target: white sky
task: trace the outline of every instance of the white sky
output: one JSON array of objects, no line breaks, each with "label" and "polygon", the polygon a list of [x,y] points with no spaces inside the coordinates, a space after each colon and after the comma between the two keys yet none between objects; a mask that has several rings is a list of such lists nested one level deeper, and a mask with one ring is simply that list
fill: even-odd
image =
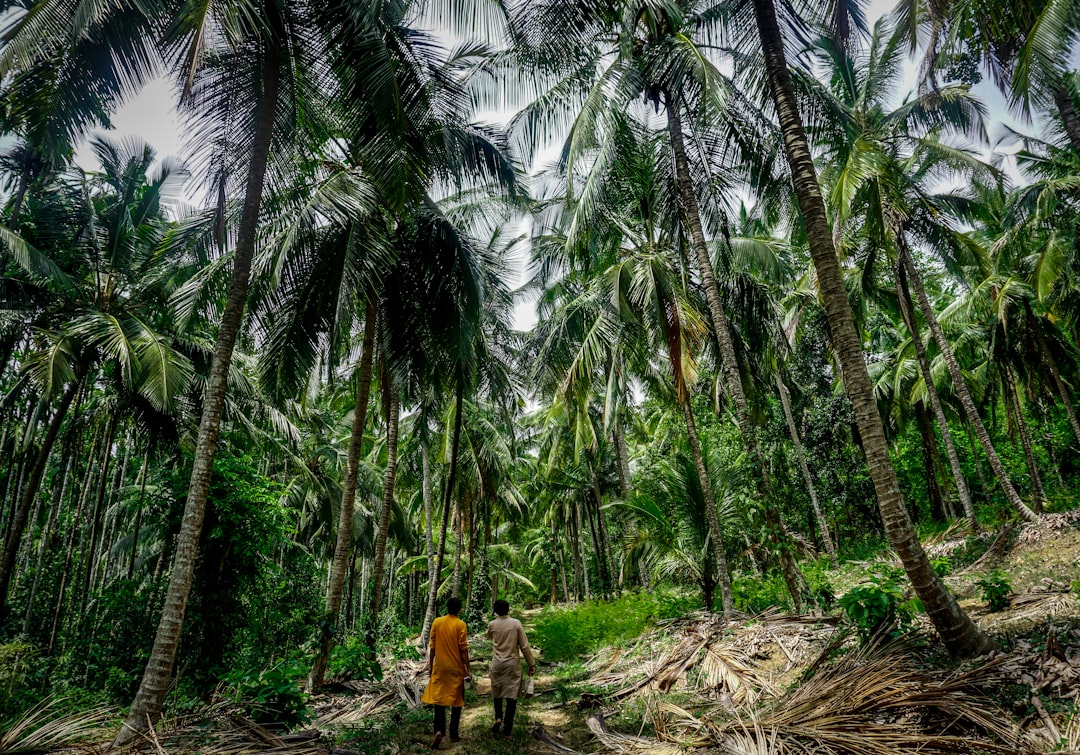
[{"label": "white sky", "polygon": [[[167,156],[182,156],[188,152],[183,123],[176,110],[177,95],[168,80],[160,79],[152,82],[117,111],[112,120],[114,129],[110,134],[116,136],[138,136],[155,148],[159,158]],[[1018,123],[1010,114],[1003,97],[991,83],[985,79],[973,90],[988,106],[991,144],[995,144],[1003,132],[1002,123],[1022,131],[1031,132],[1037,130],[1030,124]],[[515,322],[520,329],[529,329],[536,321],[532,302],[521,301],[517,307]],[[880,16],[894,7],[897,0],[871,0],[866,9],[868,23],[872,25]],[[92,170],[98,167],[87,144],[83,143],[76,152],[76,162],[84,168]],[[905,91],[897,91],[897,103],[914,87],[917,65],[916,61],[909,61],[905,78]],[[201,183],[197,178],[190,182],[187,194],[188,202],[198,202]],[[525,260],[518,260],[515,286],[525,281]],[[998,147],[998,152],[1009,152],[1009,147]]]}]

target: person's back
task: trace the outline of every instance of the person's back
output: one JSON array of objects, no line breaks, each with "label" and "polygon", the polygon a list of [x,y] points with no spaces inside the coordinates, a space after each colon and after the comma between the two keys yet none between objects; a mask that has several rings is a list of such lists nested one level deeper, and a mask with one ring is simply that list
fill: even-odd
[{"label": "person's back", "polygon": [[472,677],[469,661],[466,624],[457,617],[461,607],[461,600],[455,596],[447,600],[447,614],[434,620],[430,630],[428,666],[429,682],[421,698],[423,703],[434,706],[434,735],[431,745],[431,749],[438,749],[440,741],[446,729],[446,707],[452,708],[449,731],[451,741],[459,741],[459,723],[463,704],[464,680]]},{"label": "person's back", "polygon": [[[493,642],[493,662],[518,662],[520,652],[529,648],[523,627],[519,620],[504,615],[498,617],[489,623],[487,635]],[[533,665],[530,658],[529,666]]]},{"label": "person's back", "polygon": [[509,604],[504,600],[496,600],[494,606],[497,617],[489,623],[486,636],[493,644],[492,662],[489,673],[495,716],[492,733],[501,732],[505,738],[510,738],[521,682],[521,670],[519,652],[525,656],[530,676],[534,673],[535,661],[521,622],[508,616]]}]

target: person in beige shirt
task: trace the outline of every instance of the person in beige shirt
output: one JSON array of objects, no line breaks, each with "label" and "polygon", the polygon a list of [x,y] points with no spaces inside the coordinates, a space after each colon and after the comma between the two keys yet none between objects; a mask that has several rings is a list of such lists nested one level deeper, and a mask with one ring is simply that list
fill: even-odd
[{"label": "person in beige shirt", "polygon": [[501,728],[503,738],[510,738],[521,684],[521,669],[519,652],[524,655],[530,677],[535,673],[535,661],[521,622],[508,616],[510,603],[501,599],[494,602],[494,608],[497,618],[490,622],[485,636],[493,641],[493,654],[490,672],[491,690],[494,702],[495,722],[491,728],[492,732],[498,734]]}]

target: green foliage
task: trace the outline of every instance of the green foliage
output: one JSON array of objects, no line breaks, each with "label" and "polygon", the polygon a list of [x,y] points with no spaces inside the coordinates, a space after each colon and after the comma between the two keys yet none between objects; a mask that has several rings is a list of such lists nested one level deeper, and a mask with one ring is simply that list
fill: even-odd
[{"label": "green foliage", "polygon": [[379,680],[383,679],[383,671],[375,656],[374,651],[366,645],[359,636],[351,635],[343,642],[334,645],[328,664],[330,677],[334,679]]},{"label": "green foliage", "polygon": [[229,674],[224,679],[234,701],[240,704],[251,719],[263,725],[276,724],[292,727],[309,722],[312,717],[308,696],[303,692],[302,685],[308,670],[308,665],[300,658],[280,662],[262,670],[243,669]]},{"label": "green foliage", "polygon": [[732,593],[735,605],[738,610],[755,614],[773,608],[790,608],[790,602],[785,583],[780,575],[774,575],[767,577],[742,577],[732,580]]},{"label": "green foliage", "polygon": [[931,564],[934,572],[939,578],[943,578],[952,573],[953,569],[951,559],[947,556],[942,556],[931,559]]},{"label": "green foliage", "polygon": [[26,642],[17,639],[0,645],[0,712],[0,722],[4,721],[8,714],[17,714],[31,707],[38,699],[38,690],[41,680],[37,673],[41,667],[41,661],[35,648]]},{"label": "green foliage", "polygon": [[802,570],[807,586],[807,596],[820,610],[829,611],[835,605],[836,599],[835,593],[828,577],[828,572],[831,565],[826,558],[803,565]]},{"label": "green foliage", "polygon": [[1001,611],[1009,606],[1009,598],[1012,593],[1012,587],[1007,575],[1000,571],[994,571],[976,581],[976,585],[980,588],[982,597],[991,612]]},{"label": "green foliage", "polygon": [[883,569],[866,582],[854,587],[840,598],[839,603],[846,616],[856,627],[862,640],[866,642],[876,635],[884,632],[896,637],[907,629],[912,619],[912,607],[904,602],[902,583],[903,571],[891,569]]},{"label": "green foliage", "polygon": [[701,605],[696,600],[684,596],[647,593],[632,593],[609,602],[592,600],[570,608],[546,608],[537,619],[530,640],[532,644],[542,649],[547,660],[563,660],[635,637],[660,620],[682,616]]}]

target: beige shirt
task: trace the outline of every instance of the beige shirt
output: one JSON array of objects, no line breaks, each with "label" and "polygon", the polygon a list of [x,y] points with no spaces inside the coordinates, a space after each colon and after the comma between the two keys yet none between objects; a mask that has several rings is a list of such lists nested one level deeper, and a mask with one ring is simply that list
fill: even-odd
[{"label": "beige shirt", "polygon": [[485,636],[493,641],[493,663],[510,661],[517,662],[519,650],[524,656],[528,666],[535,667],[535,661],[522,625],[519,620],[505,616],[500,616],[490,622]]}]

